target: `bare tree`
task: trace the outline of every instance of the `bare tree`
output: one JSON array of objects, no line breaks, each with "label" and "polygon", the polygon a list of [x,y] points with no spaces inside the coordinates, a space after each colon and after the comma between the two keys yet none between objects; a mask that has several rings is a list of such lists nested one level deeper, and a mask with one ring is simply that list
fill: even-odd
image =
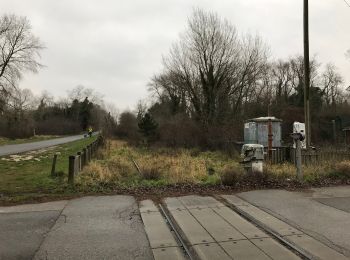
[{"label": "bare tree", "polygon": [[81,102],[87,97],[92,103],[102,106],[104,105],[103,102],[103,95],[95,90],[90,88],[86,88],[86,87],[82,85],[79,85],[74,88],[68,91],[68,96],[72,103],[73,100],[77,100]]},{"label": "bare tree", "polygon": [[343,82],[343,79],[334,64],[330,63],[326,65],[326,69],[322,75],[322,85],[321,87],[322,91],[325,101],[328,106],[332,105],[334,107],[338,98],[340,95],[340,87]]},{"label": "bare tree", "polygon": [[185,104],[189,112],[207,125],[217,122],[223,111],[233,111],[237,113],[242,103],[247,101],[247,95],[252,93],[258,81],[262,76],[267,57],[266,47],[258,36],[247,35],[240,39],[236,29],[226,20],[220,18],[217,14],[196,9],[188,22],[188,29],[180,38],[179,42],[173,45],[169,55],[163,59],[165,71],[159,75],[153,78],[151,86],[154,92],[160,96],[165,94],[174,102]]},{"label": "bare tree", "polygon": [[43,45],[37,37],[32,32],[31,26],[27,18],[13,15],[5,15],[0,18],[0,91],[5,93],[9,92],[11,88],[15,88],[24,71],[29,71],[36,72],[42,65],[37,61],[40,57],[40,51],[43,49]]}]

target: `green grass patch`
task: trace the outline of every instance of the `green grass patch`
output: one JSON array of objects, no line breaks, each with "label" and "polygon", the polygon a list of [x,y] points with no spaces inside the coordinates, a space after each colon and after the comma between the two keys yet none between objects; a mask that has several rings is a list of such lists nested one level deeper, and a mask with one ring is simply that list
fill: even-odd
[{"label": "green grass patch", "polygon": [[[52,149],[48,148],[38,153],[29,154],[34,157],[29,160],[17,161],[19,162],[11,161],[6,161],[10,156],[0,157],[0,194],[11,195],[15,195],[29,193],[55,193],[64,192],[67,186],[68,159],[69,155],[73,155],[80,151],[89,144],[98,138],[95,135],[95,137],[83,139],[55,147]],[[50,176],[53,156],[55,153],[59,153],[56,166],[56,173],[59,173],[57,178],[53,178]]]}]

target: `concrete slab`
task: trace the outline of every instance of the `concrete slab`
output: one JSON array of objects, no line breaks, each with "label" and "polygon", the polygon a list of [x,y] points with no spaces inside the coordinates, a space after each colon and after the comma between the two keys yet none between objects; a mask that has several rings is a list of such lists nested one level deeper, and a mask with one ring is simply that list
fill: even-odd
[{"label": "concrete slab", "polygon": [[[350,213],[323,204],[315,200],[313,195],[321,196],[345,196],[349,197],[350,190],[350,186],[343,187],[338,187],[315,189],[314,193],[309,191],[303,192],[294,192],[279,190],[265,190],[240,193],[239,196],[248,202],[262,208],[283,221],[295,227],[332,248],[350,257]],[[341,201],[336,202],[340,203]]]},{"label": "concrete slab", "polygon": [[139,209],[141,213],[146,212],[159,212],[158,208],[156,206],[152,200],[144,200],[139,203]]},{"label": "concrete slab", "polygon": [[246,237],[250,239],[255,238],[266,238],[270,236],[268,235],[252,224],[244,219],[236,213],[227,207],[221,207],[219,208],[214,208],[213,210],[224,219],[234,227],[241,233]]},{"label": "concrete slab", "polygon": [[201,260],[227,260],[231,259],[225,251],[216,243],[212,243],[210,244],[206,244],[196,245],[191,248],[196,252],[196,253]]},{"label": "concrete slab", "polygon": [[230,241],[246,239],[246,238],[228,223],[214,211],[210,208],[206,208],[204,209],[191,209],[190,212],[201,224],[217,242]]},{"label": "concrete slab", "polygon": [[251,205],[252,206],[238,206],[239,210],[240,209],[254,218],[265,225],[269,227],[276,232],[282,236],[292,235],[297,234],[302,234],[302,232],[301,231],[296,229],[290,225],[269,214],[262,210],[256,207]]},{"label": "concrete slab", "polygon": [[171,197],[169,198],[165,198],[165,200],[164,201],[167,206],[167,207],[169,211],[178,210],[186,210],[186,208],[179,199],[180,198],[175,197]]},{"label": "concrete slab", "polygon": [[307,252],[319,258],[319,259],[328,260],[332,259],[333,260],[348,260],[349,258],[341,254],[320,242],[313,238],[307,235],[293,235],[295,236],[291,236],[285,237],[286,239]]},{"label": "concrete slab", "polygon": [[286,260],[300,260],[301,258],[271,238],[264,238],[260,239],[253,239],[250,241],[263,251],[270,257],[273,259],[277,260],[281,259]]},{"label": "concrete slab", "polygon": [[350,187],[348,186],[339,186],[335,187],[330,187],[318,188],[314,188],[313,187],[312,192],[302,193],[303,196],[308,196],[309,194],[313,197],[315,198],[334,197],[350,197]]},{"label": "concrete slab", "polygon": [[270,259],[267,255],[252,243],[250,241],[246,240],[239,240],[241,241],[225,242],[219,244],[224,248],[224,249],[233,259],[238,260],[266,260]]},{"label": "concrete slab", "polygon": [[59,211],[45,211],[41,212],[28,212],[14,213],[0,214],[0,259],[9,260],[28,259],[32,259],[36,251],[39,247],[47,233],[55,223],[60,213]]},{"label": "concrete slab", "polygon": [[87,197],[73,200],[68,203],[57,222],[48,234],[45,240],[33,259],[91,259],[152,259],[153,255],[140,217],[136,201],[131,196],[102,196],[100,197]]},{"label": "concrete slab", "polygon": [[60,211],[64,208],[68,201],[64,200],[65,201],[48,202],[46,203],[30,204],[16,206],[4,207],[0,207],[0,214],[3,213],[14,213],[25,212],[44,211]]},{"label": "concrete slab", "polygon": [[340,210],[350,213],[350,197],[339,197],[337,198],[322,198],[314,199],[317,201],[321,203],[337,209]]},{"label": "concrete slab", "polygon": [[192,245],[200,244],[205,243],[211,243],[215,242],[214,240],[209,234],[201,225],[190,213],[189,211],[185,210],[175,210],[171,212],[171,213],[177,223],[186,237],[189,243]]},{"label": "concrete slab", "polygon": [[170,247],[174,247],[178,246],[178,245],[175,239],[170,230],[165,222],[163,216],[159,213],[161,212],[143,212],[145,213],[141,213],[141,215],[144,225],[150,244],[152,248]]},{"label": "concrete slab", "polygon": [[179,199],[186,208],[189,209],[200,208],[200,209],[216,207],[220,207],[224,206],[223,204],[212,197],[204,197],[193,195],[189,196],[179,197]]},{"label": "concrete slab", "polygon": [[250,204],[248,203],[244,200],[236,196],[232,195],[222,195],[221,197],[225,199],[226,201],[235,206],[245,206]]},{"label": "concrete slab", "polygon": [[182,250],[178,247],[167,247],[169,248],[164,248],[152,249],[154,257],[155,260],[185,260],[184,254],[183,254]]},{"label": "concrete slab", "polygon": [[[286,223],[258,208],[254,206],[249,203],[244,204],[246,205],[234,205],[238,208],[255,219],[267,226],[282,236],[298,234],[304,234],[301,231],[296,229],[290,225]],[[225,196],[225,198],[230,198],[234,200],[236,199],[234,195],[228,195],[230,196]],[[230,203],[231,200],[226,200]]]}]

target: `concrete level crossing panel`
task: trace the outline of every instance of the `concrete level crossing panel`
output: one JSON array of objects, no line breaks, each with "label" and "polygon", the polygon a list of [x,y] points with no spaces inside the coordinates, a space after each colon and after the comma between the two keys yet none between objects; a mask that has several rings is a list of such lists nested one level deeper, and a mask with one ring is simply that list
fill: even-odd
[{"label": "concrete level crossing panel", "polygon": [[217,243],[213,243],[209,244],[202,244],[193,246],[192,248],[201,260],[226,260],[233,259],[228,256],[228,254],[222,249],[224,248],[220,247]]},{"label": "concrete level crossing panel", "polygon": [[212,197],[204,197],[193,195],[189,196],[179,197],[179,199],[182,203],[187,209],[195,209],[193,208],[202,209],[207,208],[220,207],[224,206],[223,204]]},{"label": "concrete level crossing panel", "polygon": [[159,212],[158,208],[156,206],[153,202],[152,200],[144,200],[139,203],[139,209],[141,213],[148,212]]},{"label": "concrete level crossing panel", "polygon": [[184,255],[182,251],[179,247],[169,247],[167,248],[162,248],[152,249],[154,257],[155,260],[185,260]]},{"label": "concrete level crossing panel", "polygon": [[228,223],[214,211],[210,207],[205,209],[191,209],[190,212],[201,224],[217,242],[230,241],[246,239],[244,236]]},{"label": "concrete level crossing panel", "polygon": [[[296,229],[288,224],[271,215],[260,209],[248,203],[242,204],[241,205],[236,203],[234,206],[241,210],[256,220],[270,228],[282,236],[286,236],[300,234],[304,234],[300,230]],[[228,202],[237,200],[234,195],[229,195],[224,197]]]},{"label": "concrete level crossing panel", "polygon": [[211,243],[215,242],[213,238],[210,235],[201,225],[190,213],[188,210],[173,210],[175,211],[171,211],[171,213],[176,222],[181,229],[190,244],[193,245],[205,243]]},{"label": "concrete level crossing panel", "polygon": [[269,256],[273,259],[280,260],[278,259],[289,260],[301,260],[301,258],[283,246],[273,239],[271,238],[263,238],[259,239],[253,239],[250,241],[254,244]]},{"label": "concrete level crossing panel", "polygon": [[228,207],[221,207],[219,208],[214,208],[213,210],[224,219],[231,225],[234,227],[246,237],[249,239],[256,238],[266,238],[270,236],[268,235],[252,224],[246,220],[244,219]]},{"label": "concrete level crossing panel", "polygon": [[178,245],[176,241],[169,228],[165,222],[163,216],[159,213],[161,212],[141,212],[141,216],[144,224],[145,230],[152,248],[177,247]]},{"label": "concrete level crossing panel", "polygon": [[240,241],[226,242],[220,243],[220,244],[227,253],[235,260],[271,260],[271,258],[269,257],[261,250],[248,240],[238,240]]},{"label": "concrete level crossing panel", "polygon": [[165,204],[166,204],[169,211],[178,210],[186,210],[185,206],[182,203],[177,197],[169,197],[164,200]]},{"label": "concrete level crossing panel", "polygon": [[305,235],[296,235],[284,237],[298,247],[303,249],[305,251],[314,256],[318,257],[319,259],[326,260],[344,260],[349,259],[340,253],[327,246],[315,239],[309,236],[304,234]]}]

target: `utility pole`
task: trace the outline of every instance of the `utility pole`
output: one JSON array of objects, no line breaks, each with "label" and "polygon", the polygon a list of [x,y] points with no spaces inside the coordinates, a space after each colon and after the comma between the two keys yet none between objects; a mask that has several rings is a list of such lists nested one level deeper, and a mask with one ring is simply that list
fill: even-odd
[{"label": "utility pole", "polygon": [[306,137],[306,147],[308,150],[311,144],[311,129],[310,108],[310,99],[309,101],[310,93],[310,71],[309,48],[309,7],[308,0],[304,0],[304,109]]}]

